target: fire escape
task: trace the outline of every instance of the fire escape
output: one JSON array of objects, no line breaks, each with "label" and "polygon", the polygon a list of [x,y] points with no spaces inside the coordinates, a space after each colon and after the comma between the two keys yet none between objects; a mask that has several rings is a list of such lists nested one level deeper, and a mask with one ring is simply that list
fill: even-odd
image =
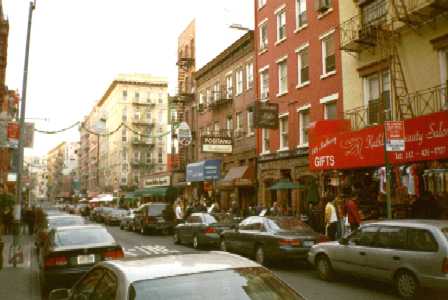
[{"label": "fire escape", "polygon": [[[402,120],[414,117],[422,113],[422,104],[417,102],[425,100],[417,99],[409,93],[405,75],[399,54],[400,36],[401,29],[410,29],[416,31],[423,25],[432,22],[440,15],[448,12],[448,0],[376,0],[360,8],[361,14],[353,17],[341,24],[341,50],[359,54],[364,51],[368,50],[379,56],[379,60],[389,65],[392,94],[392,111],[391,118]],[[371,108],[364,109],[360,108],[346,112],[346,117],[350,119],[355,127],[363,127],[369,124],[369,117],[372,113]],[[384,99],[379,99],[379,104],[375,110],[380,122],[384,122],[384,112],[385,106]],[[431,105],[426,102],[426,106]]]}]

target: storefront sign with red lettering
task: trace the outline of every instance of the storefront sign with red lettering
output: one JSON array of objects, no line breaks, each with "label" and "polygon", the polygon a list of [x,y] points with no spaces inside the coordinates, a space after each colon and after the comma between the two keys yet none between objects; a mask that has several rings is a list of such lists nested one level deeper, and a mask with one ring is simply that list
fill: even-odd
[{"label": "storefront sign with red lettering", "polygon": [[[312,130],[310,133],[310,146],[309,157],[311,170],[318,170],[343,169],[381,166],[385,164],[384,145],[384,127],[382,125],[371,127],[357,131],[346,131],[329,135],[314,135]],[[444,159],[448,159],[448,112],[439,112],[404,121],[405,133],[405,151],[391,152],[388,153],[389,161],[393,164],[402,164],[419,161]]]}]

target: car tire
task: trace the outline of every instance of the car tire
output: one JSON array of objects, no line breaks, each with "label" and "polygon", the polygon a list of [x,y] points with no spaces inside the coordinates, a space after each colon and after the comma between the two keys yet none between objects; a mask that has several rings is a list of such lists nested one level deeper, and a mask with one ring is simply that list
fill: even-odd
[{"label": "car tire", "polygon": [[330,261],[328,257],[327,256],[322,254],[323,255],[319,255],[316,259],[316,268],[321,279],[327,281],[332,281],[334,278],[334,271]]},{"label": "car tire", "polygon": [[225,240],[225,239],[222,238],[220,241],[219,246],[220,250],[224,252],[231,252],[228,249],[227,244]]},{"label": "car tire", "polygon": [[192,244],[194,249],[200,249],[201,247],[198,236],[196,235],[194,235],[193,238],[193,242]]},{"label": "car tire", "polygon": [[418,297],[420,289],[419,283],[416,277],[412,272],[404,270],[398,272],[395,276],[395,284],[396,290],[399,296],[404,299],[414,299]]},{"label": "car tire", "polygon": [[265,266],[267,265],[267,261],[265,251],[261,245],[256,247],[254,255],[255,261],[259,264]]},{"label": "car tire", "polygon": [[176,244],[180,244],[180,241],[179,236],[177,231],[175,231],[173,237],[175,245]]}]

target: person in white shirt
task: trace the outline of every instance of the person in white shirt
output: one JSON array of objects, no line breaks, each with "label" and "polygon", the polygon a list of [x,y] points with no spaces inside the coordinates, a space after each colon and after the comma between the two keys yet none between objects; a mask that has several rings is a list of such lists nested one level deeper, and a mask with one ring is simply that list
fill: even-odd
[{"label": "person in white shirt", "polygon": [[336,207],[333,201],[328,201],[325,208],[325,215],[326,233],[327,237],[331,240],[335,240],[336,238],[338,222],[338,219]]},{"label": "person in white shirt", "polygon": [[178,223],[182,222],[183,218],[183,211],[181,206],[181,202],[179,198],[176,202],[175,212],[176,218],[177,223]]}]

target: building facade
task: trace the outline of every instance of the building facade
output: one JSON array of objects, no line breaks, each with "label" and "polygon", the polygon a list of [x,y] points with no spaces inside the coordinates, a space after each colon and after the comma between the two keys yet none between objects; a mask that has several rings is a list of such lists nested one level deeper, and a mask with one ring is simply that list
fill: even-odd
[{"label": "building facade", "polygon": [[280,180],[288,180],[293,182],[308,183],[315,180],[315,175],[309,172],[308,163],[309,125],[318,120],[343,118],[343,98],[341,78],[341,62],[339,48],[339,6],[341,1],[287,0],[256,0],[255,5],[255,23],[256,97],[260,104],[278,104],[278,129],[257,129],[257,142],[258,164],[257,168],[258,186],[258,199],[261,205],[271,206],[275,200],[284,208],[296,213],[304,209],[304,200],[307,190],[269,190],[271,186]]},{"label": "building facade", "polygon": [[66,143],[62,142],[54,148],[48,152],[46,157],[47,163],[48,175],[47,184],[47,188],[49,200],[53,201],[57,198],[64,198],[63,189],[63,177],[64,161],[65,147]]},{"label": "building facade", "polygon": [[[253,113],[255,99],[254,86],[254,36],[252,31],[246,34],[235,42],[195,73],[196,88],[197,92],[196,105],[198,111],[196,129],[198,133],[194,137],[197,161],[212,160],[221,160],[221,172],[223,178],[212,187],[210,182],[204,181],[197,183],[197,194],[200,195],[213,189],[219,189],[221,206],[226,209],[230,208],[231,194],[241,207],[255,206],[255,179],[256,157],[255,146],[256,142]],[[226,139],[232,142],[232,147],[223,152],[213,148],[217,146],[206,142],[204,138],[215,139]]]}]

